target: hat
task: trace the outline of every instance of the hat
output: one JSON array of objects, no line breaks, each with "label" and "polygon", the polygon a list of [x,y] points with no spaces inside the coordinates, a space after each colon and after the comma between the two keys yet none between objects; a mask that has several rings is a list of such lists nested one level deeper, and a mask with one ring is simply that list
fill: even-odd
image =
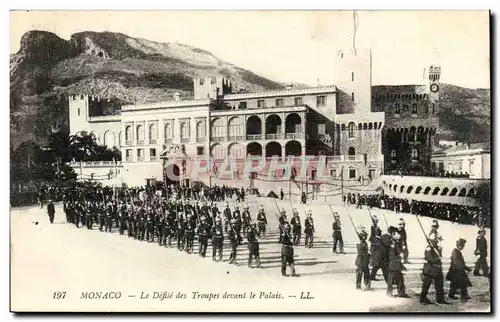
[{"label": "hat", "polygon": [[378,222],[378,219],[375,215],[374,217],[373,215],[372,220]]},{"label": "hat", "polygon": [[457,247],[465,246],[466,240],[462,238],[459,238],[456,243]]},{"label": "hat", "polygon": [[405,222],[403,218],[400,218],[399,221],[400,226],[401,225],[405,225]]},{"label": "hat", "polygon": [[397,232],[398,230],[396,227],[392,226],[391,225],[388,229],[388,233],[392,235],[393,234]]}]

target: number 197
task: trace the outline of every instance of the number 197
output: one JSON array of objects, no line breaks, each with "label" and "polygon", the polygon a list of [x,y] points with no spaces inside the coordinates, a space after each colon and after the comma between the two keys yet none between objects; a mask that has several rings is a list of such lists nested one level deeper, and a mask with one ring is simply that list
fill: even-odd
[{"label": "number 197", "polygon": [[61,292],[57,291],[59,292],[54,292],[53,295],[53,299],[58,299],[56,300],[63,299],[64,299],[66,295],[66,292]]}]

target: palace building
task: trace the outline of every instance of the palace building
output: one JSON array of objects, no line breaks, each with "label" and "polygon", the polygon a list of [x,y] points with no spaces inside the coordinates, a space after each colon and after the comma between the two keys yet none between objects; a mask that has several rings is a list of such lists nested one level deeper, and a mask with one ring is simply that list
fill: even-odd
[{"label": "palace building", "polygon": [[[195,159],[199,156],[211,156],[218,161],[231,156],[244,161],[249,155],[261,155],[269,158],[279,156],[325,155],[331,176],[348,180],[379,177],[385,173],[398,173],[413,171],[425,173],[431,166],[431,148],[438,123],[440,66],[432,66],[428,69],[425,84],[408,86],[372,86],[372,59],[370,50],[353,49],[339,52],[335,59],[337,84],[310,88],[292,88],[254,92],[238,92],[231,80],[222,77],[194,78],[194,98],[182,98],[176,94],[171,101],[122,106],[118,115],[103,115],[108,100],[86,95],[73,95],[69,96],[70,130],[72,134],[85,131],[94,135],[100,144],[118,148],[123,158],[118,167],[119,180],[130,185],[144,185],[150,180],[164,181],[161,153],[173,147],[179,147],[187,159]],[[75,164],[76,172],[106,173],[112,165],[104,163]],[[314,179],[314,168],[307,175]]]}]

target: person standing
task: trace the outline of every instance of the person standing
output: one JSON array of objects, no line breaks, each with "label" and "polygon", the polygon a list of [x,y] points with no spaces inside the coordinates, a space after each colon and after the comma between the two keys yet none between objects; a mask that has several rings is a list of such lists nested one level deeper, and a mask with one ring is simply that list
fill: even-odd
[{"label": "person standing", "polygon": [[293,255],[294,257],[293,241],[291,235],[290,236],[291,230],[291,226],[287,223],[283,226],[281,241],[282,246],[281,251],[281,276],[287,276],[286,271],[287,264],[290,265],[291,271],[291,276],[297,276],[295,272],[294,264],[294,260]]},{"label": "person standing", "polygon": [[231,248],[231,252],[229,260],[229,264],[233,264],[237,265],[236,259],[237,255],[238,238],[234,226],[235,221],[231,220],[228,224],[229,228],[228,233],[228,239],[230,240]]},{"label": "person standing", "polygon": [[441,256],[442,256],[442,249],[439,245],[439,240],[435,234],[429,236],[429,244],[425,251],[425,259],[426,261],[423,266],[423,272],[422,270],[423,280],[420,296],[420,302],[424,304],[430,304],[431,302],[427,297],[430,286],[433,281],[436,292],[436,302],[439,304],[450,304],[444,300],[444,281]]},{"label": "person standing", "polygon": [[472,286],[467,273],[472,270],[466,265],[461,251],[465,248],[466,240],[461,238],[456,241],[456,248],[452,252],[451,257],[451,261],[450,265],[449,270],[446,276],[446,280],[450,281],[450,288],[448,296],[451,299],[456,299],[455,294],[457,290],[460,290],[461,302],[466,302],[470,299],[467,288]]},{"label": "person standing", "polygon": [[339,253],[344,254],[345,254],[344,249],[344,244],[342,235],[340,217],[338,213],[334,213],[333,218],[334,216],[334,223],[332,224],[333,234],[332,233],[333,241],[333,253],[337,253],[337,243],[339,246]]},{"label": "person standing", "polygon": [[293,242],[294,246],[300,246],[301,235],[302,231],[301,227],[301,222],[299,214],[297,210],[293,208],[293,216],[290,223],[292,227],[293,237]]},{"label": "person standing", "polygon": [[403,257],[403,263],[406,264],[410,264],[408,260],[409,256],[408,246],[407,241],[407,233],[405,227],[405,222],[403,218],[399,219],[398,233],[399,233],[401,237],[400,241],[401,241]]},{"label": "person standing", "polygon": [[488,251],[487,241],[485,237],[485,229],[481,228],[478,232],[478,236],[476,240],[476,248],[474,254],[479,257],[475,265],[473,272],[474,276],[480,276],[479,272],[481,269],[484,277],[489,277],[489,269],[486,257],[487,257],[487,249]]},{"label": "person standing", "polygon": [[404,277],[402,273],[403,268],[401,255],[401,249],[400,236],[395,227],[391,227],[389,232],[392,236],[392,242],[389,248],[389,261],[387,269],[388,270],[387,289],[387,295],[393,297],[393,288],[394,282],[397,286],[398,297],[409,298],[409,297],[406,293],[406,289],[404,281]]},{"label": "person standing", "polygon": [[257,216],[257,219],[259,236],[262,235],[265,240],[266,237],[266,232],[267,220],[266,215],[264,211],[264,209],[262,205],[260,205],[259,208],[259,212]]},{"label": "person standing", "polygon": [[360,233],[359,232],[360,243],[358,243],[356,247],[357,249],[357,256],[355,261],[356,269],[356,289],[361,290],[361,281],[363,277],[363,281],[364,279],[365,290],[369,290],[371,286],[370,285],[371,282],[370,279],[369,263],[370,257],[369,248],[367,242],[366,242],[368,235],[363,226]]},{"label": "person standing", "polygon": [[54,223],[55,213],[55,209],[54,204],[53,204],[51,199],[49,199],[48,202],[47,207],[47,211],[50,223],[52,224]]},{"label": "person standing", "polygon": [[314,234],[315,230],[314,228],[314,224],[312,216],[312,212],[310,209],[307,214],[307,218],[305,220],[305,227],[304,231],[305,235],[305,247],[308,248],[313,248]]},{"label": "person standing", "polygon": [[252,223],[248,232],[247,233],[247,237],[249,253],[248,263],[248,267],[252,269],[252,259],[255,258],[257,264],[256,268],[261,268],[260,258],[259,251],[259,247],[258,234],[256,228],[256,223]]},{"label": "person standing", "polygon": [[[217,217],[215,225],[212,229],[212,260],[215,261],[221,261],[222,259],[223,245],[224,238],[223,234],[223,230],[221,220],[222,219],[218,218]],[[218,252],[218,257],[217,255]]]}]

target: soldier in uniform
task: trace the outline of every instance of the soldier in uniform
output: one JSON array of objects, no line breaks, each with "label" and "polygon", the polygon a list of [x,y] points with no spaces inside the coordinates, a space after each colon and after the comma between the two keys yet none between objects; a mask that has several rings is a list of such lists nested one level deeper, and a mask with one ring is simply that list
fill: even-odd
[{"label": "soldier in uniform", "polygon": [[266,237],[266,233],[267,219],[265,214],[264,209],[262,205],[260,205],[259,208],[259,212],[257,216],[257,219],[259,236],[263,236],[264,240]]},{"label": "soldier in uniform", "polygon": [[[55,208],[52,202],[53,201],[49,199],[49,201],[47,205],[47,213],[49,218],[49,222],[52,224],[53,224],[55,215]],[[44,205],[40,206],[43,207],[43,206]]]},{"label": "soldier in uniform", "polygon": [[407,233],[405,227],[405,222],[403,218],[399,218],[398,232],[400,236],[400,240],[402,247],[403,259],[403,263],[405,264],[409,264],[409,263],[408,259],[409,255],[407,240]]},{"label": "soldier in uniform", "polygon": [[466,265],[461,251],[464,249],[466,243],[465,239],[460,238],[456,243],[456,248],[452,252],[451,257],[451,261],[449,270],[446,276],[446,280],[450,281],[450,288],[448,296],[451,299],[457,299],[454,294],[460,289],[461,298],[459,299],[463,302],[466,302],[470,299],[467,288],[472,286],[467,273],[471,271],[472,269]]},{"label": "soldier in uniform", "polygon": [[146,241],[149,242],[153,242],[154,240],[154,224],[152,212],[150,207],[146,214],[145,230],[146,234],[145,233]]},{"label": "soldier in uniform", "polygon": [[293,238],[293,242],[294,246],[300,246],[301,233],[302,233],[300,216],[299,215],[298,211],[295,209],[293,209],[293,216],[290,223],[292,227]]},{"label": "soldier in uniform", "polygon": [[230,220],[232,221],[228,224],[229,228],[228,233],[228,239],[230,240],[231,246],[231,252],[229,260],[229,264],[233,264],[237,265],[236,259],[237,255],[237,251],[238,241],[237,234],[234,228],[234,220]]},{"label": "soldier in uniform", "polygon": [[294,260],[293,255],[294,257],[293,241],[291,235],[290,236],[291,230],[291,226],[287,223],[283,226],[281,242],[282,246],[281,251],[281,272],[282,276],[287,276],[286,271],[287,263],[291,268],[291,275],[296,276],[294,265]]},{"label": "soldier in uniform", "polygon": [[[193,221],[188,220],[184,231],[185,249],[188,254],[191,254],[193,251],[194,240],[195,232],[195,225],[191,222]],[[195,216],[192,214],[190,214],[190,218],[191,217]]]},{"label": "soldier in uniform", "polygon": [[371,254],[371,264],[372,268],[370,278],[371,280],[376,281],[376,276],[379,269],[383,271],[384,280],[387,281],[388,277],[388,273],[386,263],[386,255],[387,251],[386,246],[387,246],[382,239],[381,232],[380,228],[376,226],[374,230],[372,225],[372,235],[370,252]]},{"label": "soldier in uniform", "polygon": [[365,227],[361,227],[361,231],[359,234],[360,243],[356,244],[357,252],[357,256],[355,261],[356,269],[356,289],[361,289],[361,283],[362,277],[364,281],[365,289],[366,290],[370,289],[370,278],[369,263],[370,257],[369,248],[367,242],[366,242],[368,235],[364,228]]},{"label": "soldier in uniform", "polygon": [[127,219],[126,215],[126,211],[124,207],[125,206],[121,206],[119,212],[119,234],[122,235],[123,235],[126,228],[126,219]]},{"label": "soldier in uniform", "polygon": [[474,255],[479,256],[478,260],[476,261],[473,273],[476,276],[480,276],[479,272],[481,269],[484,277],[489,277],[489,269],[486,257],[487,257],[488,250],[487,241],[485,237],[485,229],[481,227],[478,232],[478,236],[476,240],[476,247]]},{"label": "soldier in uniform", "polygon": [[243,223],[243,231],[244,233],[248,232],[250,226],[251,220],[251,218],[248,205],[245,205],[244,208],[242,215]]},{"label": "soldier in uniform", "polygon": [[336,212],[332,215],[334,215],[334,221],[332,225],[333,233],[332,235],[333,239],[333,253],[337,253],[337,243],[339,246],[339,253],[344,254],[345,254],[344,249],[344,245],[341,228],[340,216]]},{"label": "soldier in uniform", "polygon": [[90,201],[89,202],[86,211],[85,223],[87,228],[88,229],[92,229],[93,223],[93,217],[94,215],[93,213],[96,209],[97,211],[97,205],[92,205]]},{"label": "soldier in uniform", "polygon": [[199,254],[201,257],[205,257],[208,244],[208,239],[209,229],[210,229],[206,222],[206,220],[203,216],[198,227],[198,240],[200,245],[199,246]]},{"label": "soldier in uniform", "polygon": [[439,245],[439,240],[435,234],[429,236],[428,245],[425,251],[425,258],[426,262],[424,264],[422,274],[423,275],[422,282],[423,280],[420,296],[420,302],[424,304],[429,304],[431,303],[427,296],[431,284],[434,280],[434,285],[436,292],[436,302],[440,304],[450,304],[444,300],[444,281],[441,256],[442,256],[442,249]]},{"label": "soldier in uniform", "polygon": [[233,227],[237,233],[238,243],[240,246],[243,240],[241,235],[242,223],[241,212],[240,214],[239,207],[237,206],[235,206],[235,210],[234,210],[232,218],[234,221]]},{"label": "soldier in uniform", "polygon": [[439,240],[440,239],[442,242],[442,237],[439,233],[438,231],[439,225],[438,220],[433,220],[433,221],[430,232],[429,232],[428,236],[432,234],[435,234]]},{"label": "soldier in uniform", "polygon": [[397,285],[398,297],[409,298],[409,297],[406,293],[406,288],[404,282],[404,275],[402,274],[403,266],[401,262],[401,249],[400,236],[396,227],[390,227],[389,232],[392,236],[392,242],[389,248],[388,278],[387,281],[387,295],[392,297],[394,282]]},{"label": "soldier in uniform", "polygon": [[226,207],[223,212],[225,221],[225,230],[226,234],[228,232],[228,228],[232,219],[231,208],[230,210],[229,203],[226,203]]},{"label": "soldier in uniform", "polygon": [[[224,238],[223,234],[223,230],[221,220],[220,218],[217,218],[214,227],[212,227],[212,251],[213,249],[212,256],[212,260],[215,261],[221,261],[222,259],[223,245]],[[218,256],[216,260],[216,257],[218,251]]]},{"label": "soldier in uniform", "polygon": [[312,215],[312,211],[310,209],[307,214],[307,218],[305,220],[305,227],[304,231],[305,235],[305,247],[308,248],[313,248],[314,234],[315,231],[314,226]]},{"label": "soldier in uniform", "polygon": [[184,234],[186,226],[186,225],[182,217],[183,213],[179,213],[177,219],[176,233],[177,241],[177,249],[181,251],[184,250]]},{"label": "soldier in uniform", "polygon": [[106,211],[106,219],[105,232],[111,232],[112,230],[113,217],[112,216],[112,210],[109,206]]},{"label": "soldier in uniform", "polygon": [[371,219],[372,219],[372,223],[371,230],[369,238],[370,243],[372,243],[372,241],[375,236],[375,232],[380,232],[379,237],[381,234],[381,230],[378,225],[378,219],[376,216],[372,216]]},{"label": "soldier in uniform", "polygon": [[278,221],[279,227],[278,225],[279,233],[279,239],[278,243],[280,243],[282,242],[283,230],[284,225],[288,222],[286,217],[286,213],[285,209],[282,209],[282,210],[278,212]]},{"label": "soldier in uniform", "polygon": [[260,258],[259,251],[259,244],[256,223],[254,223],[248,228],[250,228],[247,233],[248,248],[249,250],[248,267],[252,269],[252,259],[255,258],[257,264],[256,268],[261,268]]}]

